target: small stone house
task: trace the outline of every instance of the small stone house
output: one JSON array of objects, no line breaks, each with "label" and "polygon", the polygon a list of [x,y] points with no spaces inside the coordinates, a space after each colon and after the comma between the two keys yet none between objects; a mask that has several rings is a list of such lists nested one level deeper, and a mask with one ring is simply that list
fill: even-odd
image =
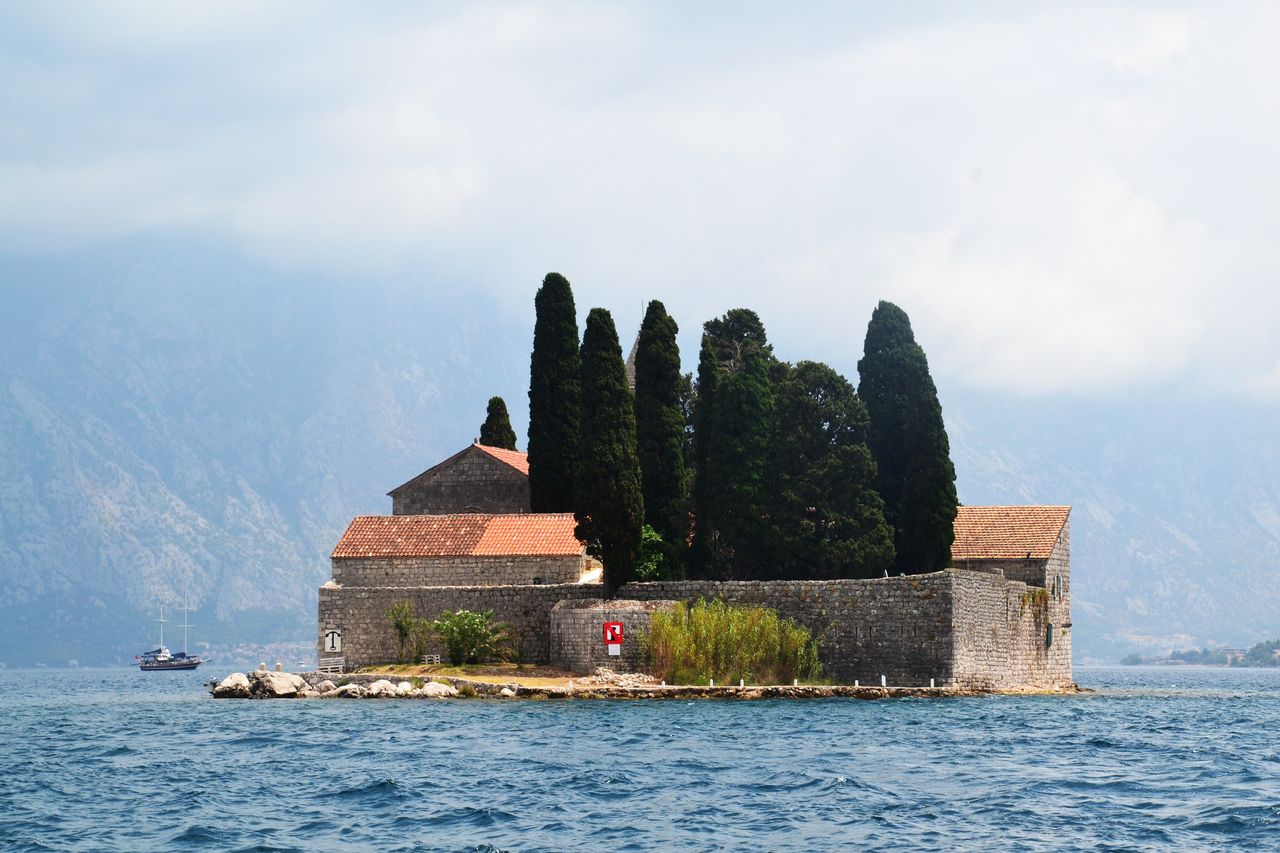
[{"label": "small stone house", "polygon": [[527,513],[531,512],[527,453],[492,447],[475,443],[387,493],[393,500],[392,515],[422,515]]},{"label": "small stone house", "polygon": [[572,514],[455,514],[425,515],[360,516],[353,519],[331,554],[333,583],[346,587],[419,587],[572,584],[599,579],[598,563],[586,555],[585,546],[574,536],[575,520]]}]

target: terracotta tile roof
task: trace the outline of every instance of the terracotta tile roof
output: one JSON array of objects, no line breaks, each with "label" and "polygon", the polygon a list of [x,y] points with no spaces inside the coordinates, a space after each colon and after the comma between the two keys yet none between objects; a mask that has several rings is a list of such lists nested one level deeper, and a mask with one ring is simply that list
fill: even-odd
[{"label": "terracotta tile roof", "polygon": [[960,506],[954,524],[955,538],[952,548],[952,561],[982,559],[1048,559],[1071,510],[1069,506]]},{"label": "terracotta tile roof", "polygon": [[386,557],[525,556],[569,556],[583,553],[583,544],[574,536],[575,520],[572,514],[515,514],[493,515],[469,514],[429,516],[425,515],[359,516],[353,519],[332,553],[332,558]]},{"label": "terracotta tile roof", "polygon": [[498,460],[514,468],[527,476],[529,472],[528,459],[527,453],[518,451],[476,444],[476,447]]}]

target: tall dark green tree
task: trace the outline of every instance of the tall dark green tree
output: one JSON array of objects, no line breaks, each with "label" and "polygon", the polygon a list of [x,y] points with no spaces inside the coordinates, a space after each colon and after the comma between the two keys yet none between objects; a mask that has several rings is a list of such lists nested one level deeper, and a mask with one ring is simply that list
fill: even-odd
[{"label": "tall dark green tree", "polygon": [[665,577],[682,576],[689,522],[684,492],[684,456],[685,420],[681,397],[682,387],[680,356],[677,341],[678,326],[658,299],[649,303],[640,331],[635,362],[635,407],[637,450],[641,472],[645,519],[664,540]]},{"label": "tall dark green tree", "polygon": [[768,374],[774,362],[763,325],[754,311],[735,309],[705,324],[698,374],[695,445],[696,449],[694,571],[701,577],[736,577],[758,571],[752,566],[767,557],[764,481],[772,424],[772,399]]},{"label": "tall dark green tree", "polygon": [[480,443],[486,446],[516,450],[516,436],[511,426],[509,416],[505,402],[502,397],[494,396],[488,402],[486,418],[481,427],[479,438]]},{"label": "tall dark green tree", "polygon": [[916,343],[907,314],[890,302],[881,301],[873,313],[867,331],[863,357],[858,363],[860,382],[858,392],[870,415],[869,445],[877,467],[876,487],[884,501],[886,519],[894,529],[895,570],[908,574],[935,571],[949,565],[957,500],[954,473],[941,408],[923,349]]},{"label": "tall dark green tree", "polygon": [[581,370],[576,311],[570,283],[561,275],[553,272],[547,275],[535,298],[536,317],[531,362],[528,450],[531,505],[533,512],[574,512],[581,405]]},{"label": "tall dark green tree", "polygon": [[766,577],[827,579],[881,576],[893,561],[893,532],[885,520],[882,501],[875,489],[875,464],[867,444],[869,421],[867,411],[847,379],[825,364],[805,360],[792,367],[783,364],[775,371],[772,449],[769,455],[769,508],[774,537],[771,560],[766,570]]},{"label": "tall dark green tree", "polygon": [[640,548],[644,514],[640,468],[636,450],[636,427],[633,400],[628,386],[624,362],[612,317],[605,309],[595,308],[588,314],[581,353],[581,394],[582,414],[577,493],[576,534],[603,563],[605,593],[608,598],[633,577]]}]

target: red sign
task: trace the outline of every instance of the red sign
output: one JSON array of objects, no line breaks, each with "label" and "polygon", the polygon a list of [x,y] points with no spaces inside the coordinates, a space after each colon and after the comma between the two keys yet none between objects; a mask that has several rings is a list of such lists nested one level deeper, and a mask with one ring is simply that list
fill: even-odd
[{"label": "red sign", "polygon": [[621,644],[623,641],[623,622],[604,622],[603,629],[604,642],[607,644]]}]

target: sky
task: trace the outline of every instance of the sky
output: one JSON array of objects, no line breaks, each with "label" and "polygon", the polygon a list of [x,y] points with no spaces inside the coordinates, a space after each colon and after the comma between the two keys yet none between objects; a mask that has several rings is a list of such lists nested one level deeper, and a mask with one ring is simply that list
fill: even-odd
[{"label": "sky", "polygon": [[211,240],[285,274],[347,277],[355,288],[411,275],[425,286],[479,294],[524,317],[543,273],[557,269],[573,281],[580,307],[610,306],[626,339],[649,298],[661,298],[682,326],[682,346],[693,349],[700,322],[738,305],[758,309],[782,358],[822,358],[852,373],[872,307],[886,298],[906,308],[941,384],[1025,396],[1119,397],[1161,388],[1280,401],[1280,206],[1280,6],[1248,3],[906,3],[754,4],[470,3],[79,3],[54,1],[0,6],[0,254],[59,254],[143,239],[175,246]]}]

